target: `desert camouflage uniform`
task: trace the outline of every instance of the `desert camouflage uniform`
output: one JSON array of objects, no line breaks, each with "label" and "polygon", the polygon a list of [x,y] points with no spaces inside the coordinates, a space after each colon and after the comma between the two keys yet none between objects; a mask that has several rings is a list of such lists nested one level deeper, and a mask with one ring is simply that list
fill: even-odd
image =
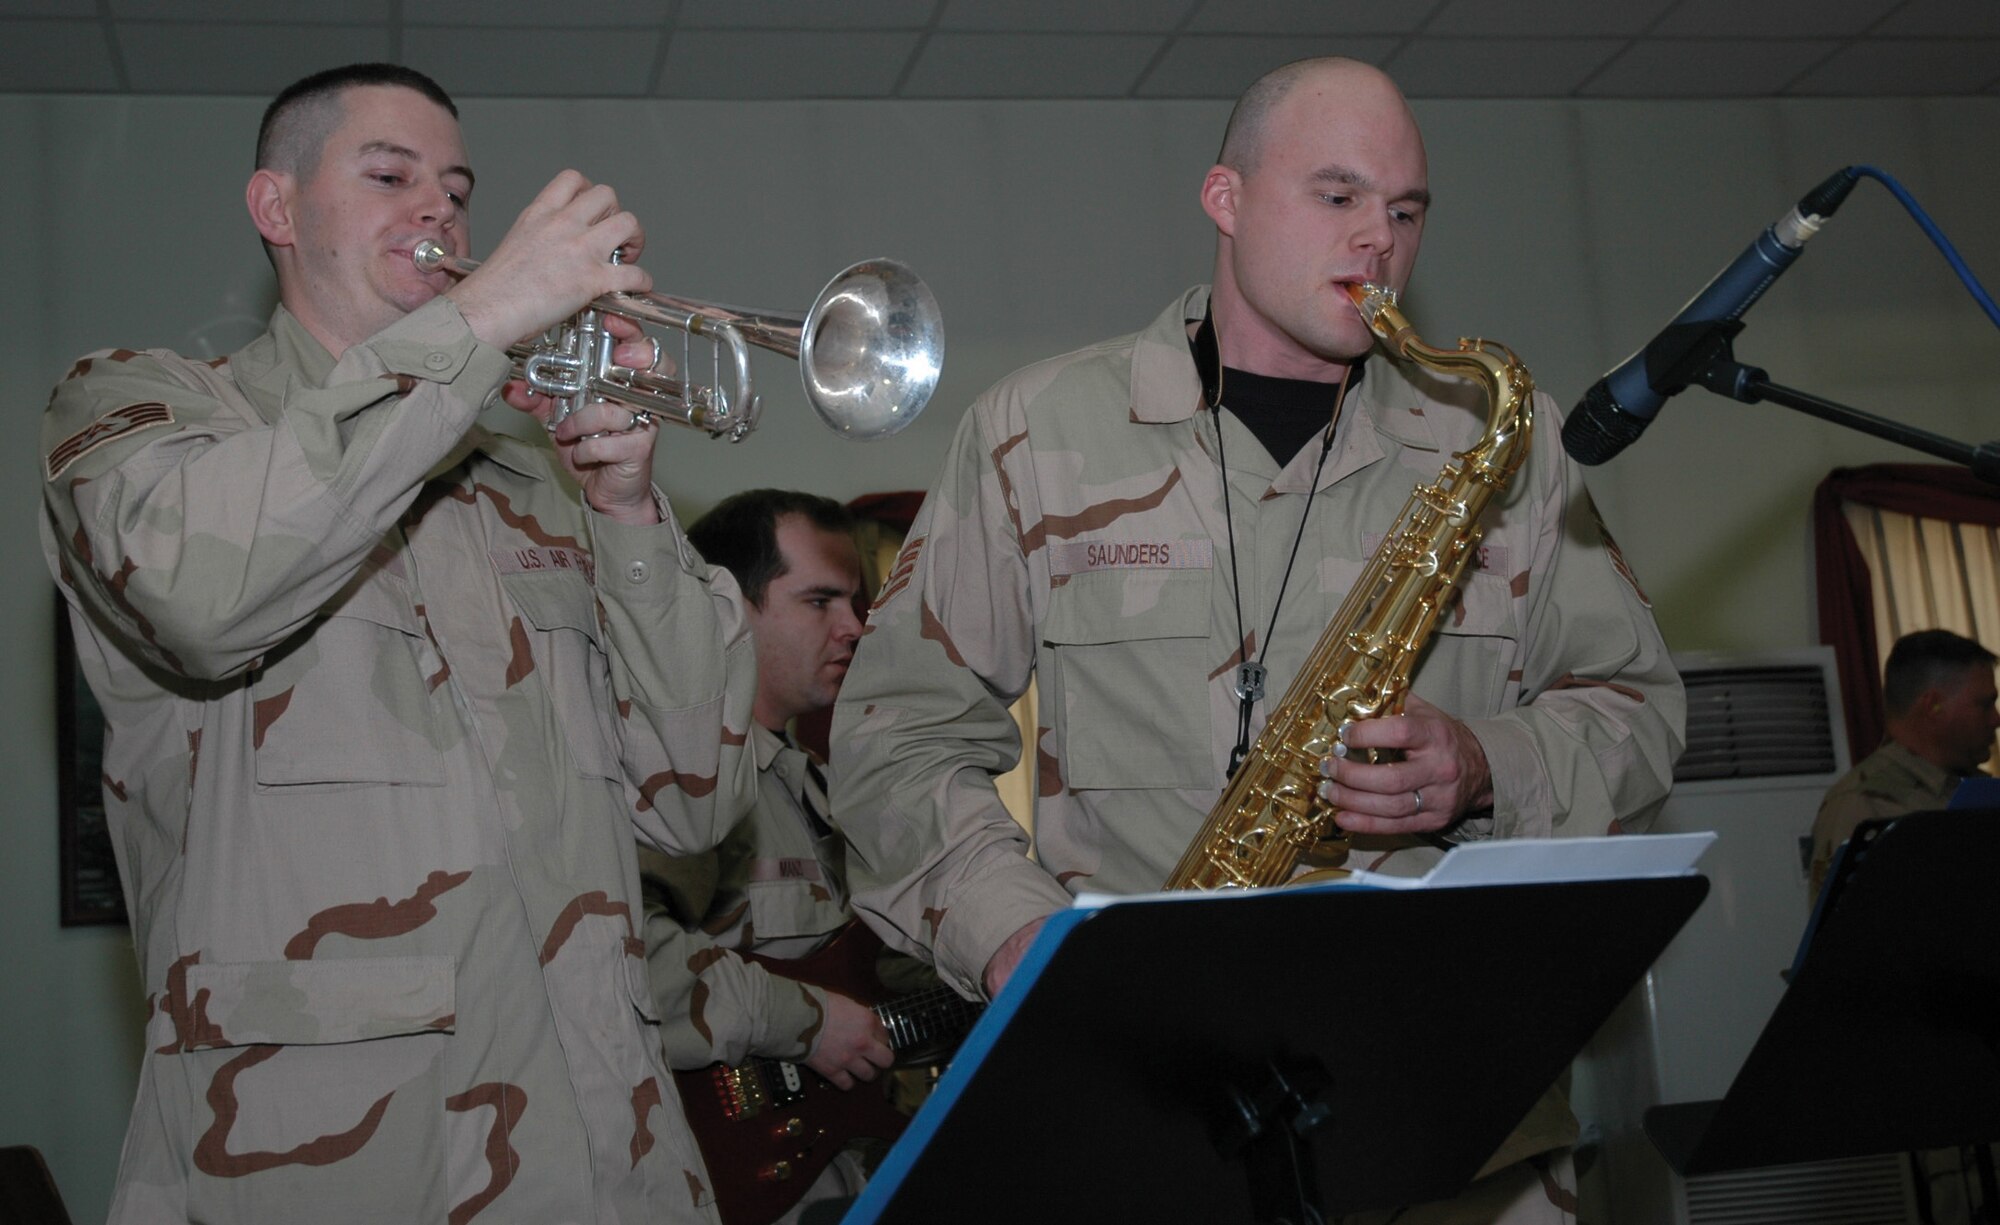
[{"label": "desert camouflage uniform", "polygon": [[[1305,536],[1266,659],[1271,675],[1252,724],[1260,727],[1411,492],[1482,431],[1487,409],[1474,387],[1374,358],[1354,392],[1307,510],[1318,446],[1309,444],[1281,470],[1246,427],[1222,413],[1243,607],[1238,635],[1215,432],[1189,350],[1188,325],[1203,318],[1206,292],[1194,289],[1143,332],[1035,365],[1005,380],[975,403],[871,617],[837,707],[833,733],[834,805],[847,835],[853,900],[967,995],[980,994],[983,967],[1007,936],[1086,889],[1120,893],[1158,888],[1215,801],[1237,729],[1233,674],[1245,654],[1256,657],[1302,516]],[[1599,524],[1576,469],[1559,455],[1559,415],[1539,394],[1532,459],[1485,515],[1486,543],[1414,679],[1414,691],[1467,722],[1491,761],[1496,807],[1457,826],[1455,838],[1599,834],[1649,817],[1664,797],[1682,741],[1684,696],[1646,602]],[[1006,708],[1034,672],[1039,678],[1035,850],[995,797],[989,778],[1014,764],[1021,747]],[[1497,1155],[1494,1167],[1571,1141],[1575,1124],[1554,1094]],[[1369,856],[1367,867],[1418,873],[1438,852],[1414,847]]]},{"label": "desert camouflage uniform", "polygon": [[45,551],[70,603],[80,662],[106,713],[105,797],[148,998],[147,1048],[111,1216],[113,1222],[232,1221],[638,1222],[713,1219],[712,1199],[661,1061],[639,934],[633,833],[686,852],[707,847],[737,819],[752,789],[747,733],[755,667],[734,579],[701,565],[674,525],[632,528],[586,512],[546,447],[487,435],[473,421],[510,365],[439,298],[334,361],[283,308],[266,334],[229,359],[203,363],[162,352],[102,352],[85,359],[57,389],[46,419]]},{"label": "desert camouflage uniform", "polygon": [[1813,852],[1810,887],[1816,898],[1836,851],[1863,821],[1946,808],[1961,778],[1893,741],[1888,741],[1835,782],[1822,800],[1812,828]]},{"label": "desert camouflage uniform", "polygon": [[[787,960],[804,957],[825,946],[851,919],[843,873],[844,844],[830,828],[820,835],[801,797],[822,785],[808,776],[806,755],[779,735],[753,722],[750,741],[758,766],[758,804],[714,850],[700,856],[672,857],[641,849],[640,864],[646,899],[644,940],[667,1063],[675,1069],[699,1069],[717,1061],[741,1065],[753,1056],[801,1062],[810,1054],[826,1015],[826,990],[783,977],[736,954],[749,951]],[[817,1201],[859,1194],[866,1181],[862,1158],[843,1150],[775,1225],[791,1225]]]},{"label": "desert camouflage uniform", "polygon": [[752,1055],[797,1061],[809,1055],[825,1015],[825,991],[780,977],[736,954],[747,951],[790,960],[817,951],[852,918],[842,877],[843,846],[837,835],[817,836],[799,797],[809,785],[804,753],[754,722],[750,735],[758,769],[758,804],[713,852],[678,860],[641,850],[640,862],[648,899],[644,936],[667,1061],[674,1068],[699,1068],[716,1061],[739,1065]]}]

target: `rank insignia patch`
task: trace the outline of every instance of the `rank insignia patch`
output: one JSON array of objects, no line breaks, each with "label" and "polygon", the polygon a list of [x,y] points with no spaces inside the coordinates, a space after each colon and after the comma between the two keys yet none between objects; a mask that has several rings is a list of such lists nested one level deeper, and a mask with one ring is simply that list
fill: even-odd
[{"label": "rank insignia patch", "polygon": [[160,402],[142,402],[113,410],[53,448],[47,458],[47,479],[54,480],[78,459],[108,442],[139,430],[174,423],[174,416],[170,407]]}]

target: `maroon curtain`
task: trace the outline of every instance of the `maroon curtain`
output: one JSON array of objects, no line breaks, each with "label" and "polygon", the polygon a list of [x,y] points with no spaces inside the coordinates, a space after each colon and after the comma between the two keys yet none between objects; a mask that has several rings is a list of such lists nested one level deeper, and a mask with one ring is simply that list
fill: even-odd
[{"label": "maroon curtain", "polygon": [[859,519],[880,523],[893,528],[900,532],[907,533],[926,495],[920,490],[863,494],[847,503],[848,509]]},{"label": "maroon curtain", "polygon": [[1924,464],[1881,464],[1833,470],[1819,485],[1812,503],[1820,640],[1833,647],[1843,694],[1850,751],[1855,760],[1873,751],[1883,738],[1881,679],[1869,571],[1841,507],[1845,501],[1914,516],[1984,526],[2000,526],[2000,489],[1982,482],[1961,466]]}]

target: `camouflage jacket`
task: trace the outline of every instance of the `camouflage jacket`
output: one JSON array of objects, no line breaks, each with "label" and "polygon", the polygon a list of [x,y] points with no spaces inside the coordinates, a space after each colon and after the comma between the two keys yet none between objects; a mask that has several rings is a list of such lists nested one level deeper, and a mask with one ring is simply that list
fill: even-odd
[{"label": "camouflage jacket", "polygon": [[[871,614],[837,705],[832,735],[834,807],[846,836],[853,901],[895,945],[932,956],[943,979],[976,998],[987,961],[1007,936],[1086,889],[1123,894],[1158,888],[1216,801],[1237,731],[1236,664],[1263,651],[1274,599],[1303,520],[1303,540],[1267,651],[1269,697],[1252,711],[1260,727],[1412,491],[1483,432],[1487,408],[1475,387],[1375,358],[1354,390],[1316,485],[1314,443],[1281,467],[1233,414],[1204,413],[1187,329],[1205,314],[1206,290],[1192,290],[1142,332],[1037,364],[1005,379],[975,402]],[[1454,828],[1460,838],[1599,834],[1649,818],[1664,798],[1683,739],[1685,697],[1647,603],[1598,520],[1576,467],[1561,455],[1555,405],[1538,393],[1532,457],[1485,513],[1485,543],[1414,677],[1413,691],[1469,723],[1491,762],[1496,806]],[[1039,675],[1034,845],[998,802],[990,779],[1014,764],[1022,747],[1007,709],[1033,675]],[[1488,1167],[1566,1142],[1575,1134],[1567,1109],[1553,1093]],[[1418,873],[1439,853],[1411,846],[1373,855],[1367,867]],[[1233,531],[1243,608],[1235,613],[1229,542]],[[1229,524],[1215,444],[1225,431]]]},{"label": "camouflage jacket", "polygon": [[[873,610],[834,714],[834,810],[842,816],[854,902],[913,949],[929,949],[943,978],[971,996],[1000,942],[1084,889],[1124,894],[1158,888],[1214,804],[1236,735],[1235,665],[1263,650],[1273,599],[1304,517],[1304,538],[1264,661],[1271,674],[1251,725],[1260,728],[1414,487],[1484,429],[1487,407],[1475,387],[1374,358],[1350,397],[1315,491],[1316,441],[1281,468],[1235,415],[1204,413],[1185,326],[1202,318],[1207,292],[1193,289],[1144,331],[1019,370],[974,403]],[[1531,458],[1486,511],[1484,545],[1414,679],[1414,692],[1470,724],[1493,766],[1495,809],[1459,825],[1457,837],[1591,836],[1650,815],[1664,797],[1682,741],[1685,698],[1647,603],[1599,523],[1577,468],[1560,453],[1557,408],[1539,393]],[[1034,849],[994,796],[989,778],[1013,766],[1021,747],[1006,709],[1033,673],[1040,676]],[[1372,868],[1421,872],[1433,853],[1411,848]],[[1243,621],[1232,603],[1229,532],[1236,538]],[[1219,423],[1228,460],[1228,525],[1215,442]]]},{"label": "camouflage jacket", "polygon": [[111,1219],[601,1222],[713,1217],[700,1163],[661,1065],[638,928],[634,833],[683,852],[710,846],[738,817],[751,794],[753,761],[744,750],[755,665],[734,579],[699,562],[674,524],[634,529],[588,513],[547,448],[489,435],[473,423],[509,360],[473,338],[452,302],[438,298],[334,361],[284,309],[243,352],[209,363],[157,351],[92,354],[57,388],[45,419],[44,549],[71,608],[81,664],[106,716],[105,799],[150,1006],[144,1066]]},{"label": "camouflage jacket", "polygon": [[1836,851],[1863,821],[1946,808],[1962,777],[1927,760],[1891,739],[1854,766],[1831,786],[1823,799],[1812,826],[1811,890],[1816,898]]},{"label": "camouflage jacket", "polygon": [[[1193,290],[1141,333],[1030,366],[976,401],[874,609],[839,699],[833,731],[834,806],[848,839],[853,900],[913,949],[929,949],[946,981],[977,995],[984,965],[1007,936],[1086,888],[1119,894],[1158,888],[1216,800],[1237,728],[1234,667],[1259,652],[1302,515],[1305,537],[1267,654],[1269,698],[1253,710],[1253,728],[1286,687],[1414,486],[1482,433],[1487,410],[1475,387],[1375,358],[1353,392],[1311,501],[1319,446],[1310,444],[1281,469],[1233,414],[1205,414],[1186,329],[1204,315],[1205,290]],[[1487,511],[1481,553],[1415,675],[1413,691],[1469,723],[1491,762],[1496,806],[1457,827],[1460,838],[1592,834],[1651,815],[1666,793],[1683,736],[1684,694],[1644,598],[1601,527],[1575,466],[1561,456],[1557,410],[1539,393],[1532,457]],[[1012,766],[1021,748],[1006,709],[1034,672],[1040,675],[1034,849],[995,798],[989,777]],[[1421,871],[1430,852],[1413,848],[1373,867]],[[1226,433],[1230,526],[1215,453],[1217,425]],[[1235,615],[1228,538],[1237,544],[1243,619]]]},{"label": "camouflage jacket", "polygon": [[644,937],[668,1064],[676,1068],[700,1068],[716,1061],[739,1065],[751,1056],[797,1060],[809,1055],[826,1012],[823,989],[792,981],[738,955],[747,951],[790,960],[818,950],[851,919],[842,878],[844,848],[837,834],[818,835],[800,797],[810,785],[804,753],[754,722],[750,735],[759,771],[758,804],[715,850],[699,856],[670,858],[641,850],[640,862],[647,899]]}]

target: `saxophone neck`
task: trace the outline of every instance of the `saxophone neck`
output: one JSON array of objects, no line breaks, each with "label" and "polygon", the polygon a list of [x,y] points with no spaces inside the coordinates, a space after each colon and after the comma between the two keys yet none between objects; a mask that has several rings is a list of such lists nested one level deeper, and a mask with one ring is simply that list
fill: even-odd
[{"label": "saxophone neck", "polygon": [[1524,443],[1526,431],[1513,428],[1530,412],[1534,382],[1526,367],[1506,345],[1482,339],[1460,339],[1456,348],[1444,349],[1425,343],[1401,311],[1397,291],[1375,283],[1349,284],[1346,289],[1370,330],[1392,354],[1439,373],[1471,379],[1481,384],[1489,405],[1487,438],[1480,449],[1489,449],[1501,437],[1520,437]]}]

